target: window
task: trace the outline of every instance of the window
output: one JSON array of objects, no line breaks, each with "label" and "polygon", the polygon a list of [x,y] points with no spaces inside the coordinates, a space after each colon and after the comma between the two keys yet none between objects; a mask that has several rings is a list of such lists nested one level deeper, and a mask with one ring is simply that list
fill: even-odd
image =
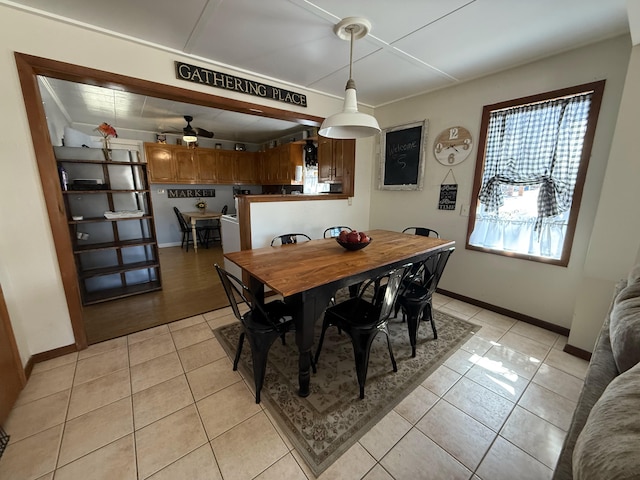
[{"label": "window", "polygon": [[484,106],[473,192],[466,248],[566,266],[569,259],[582,192],[605,81],[593,83],[496,104]]}]

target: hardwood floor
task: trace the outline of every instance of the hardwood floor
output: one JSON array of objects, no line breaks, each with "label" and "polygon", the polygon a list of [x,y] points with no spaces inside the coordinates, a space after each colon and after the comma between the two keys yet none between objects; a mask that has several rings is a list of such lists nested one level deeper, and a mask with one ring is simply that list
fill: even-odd
[{"label": "hardwood floor", "polygon": [[159,252],[163,289],[156,292],[152,292],[84,307],[83,312],[89,345],[95,343],[129,334],[138,331],[228,306],[228,302],[214,267],[215,263],[223,264],[222,247],[212,246],[207,249],[200,247],[196,253],[190,248],[188,252],[178,247],[161,248]]}]

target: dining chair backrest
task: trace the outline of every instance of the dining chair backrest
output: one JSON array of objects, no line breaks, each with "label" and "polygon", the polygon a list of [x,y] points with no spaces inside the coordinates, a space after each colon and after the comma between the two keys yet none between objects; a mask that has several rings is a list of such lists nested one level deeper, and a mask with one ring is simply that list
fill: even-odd
[{"label": "dining chair backrest", "polygon": [[273,238],[270,245],[272,246],[290,244],[294,244],[299,242],[300,240],[307,241],[312,240],[308,235],[301,233],[290,233],[288,234],[279,235]]},{"label": "dining chair backrest", "polygon": [[378,322],[384,322],[389,318],[396,300],[402,280],[406,272],[411,265],[409,264],[369,280],[362,284],[359,291],[358,296],[361,300],[365,296],[370,288],[374,288],[374,292],[371,301],[377,313]]},{"label": "dining chair backrest", "polygon": [[432,236],[436,238],[440,238],[440,237],[437,231],[428,228],[422,227],[407,227],[401,232],[404,233],[410,233],[412,230],[415,235],[425,236],[427,237]]},{"label": "dining chair backrest", "polygon": [[185,232],[190,232],[191,230],[190,226],[187,223],[184,217],[178,208],[174,206],[173,209],[177,217],[181,231],[184,233]]},{"label": "dining chair backrest", "polygon": [[[439,251],[430,256],[420,263],[416,265],[419,267],[411,269],[404,282],[406,288],[409,288],[411,283],[416,283],[423,287],[428,297],[431,297],[437,287],[449,258],[455,249],[455,246],[448,249]],[[400,294],[404,293],[401,290]]]},{"label": "dining chair backrest", "polygon": [[240,304],[245,303],[250,309],[254,315],[259,315],[261,319],[269,323],[275,328],[278,328],[273,322],[260,303],[247,286],[239,279],[232,274],[228,272],[217,264],[215,266],[235,317],[243,323],[243,318],[240,312]]},{"label": "dining chair backrest", "polygon": [[350,227],[346,226],[333,226],[328,228],[324,231],[323,236],[325,238],[333,238],[338,237],[341,231],[345,230],[351,233],[352,229]]},{"label": "dining chair backrest", "polygon": [[228,205],[224,205],[221,211],[221,214],[225,215],[226,213],[227,215],[228,209]]}]

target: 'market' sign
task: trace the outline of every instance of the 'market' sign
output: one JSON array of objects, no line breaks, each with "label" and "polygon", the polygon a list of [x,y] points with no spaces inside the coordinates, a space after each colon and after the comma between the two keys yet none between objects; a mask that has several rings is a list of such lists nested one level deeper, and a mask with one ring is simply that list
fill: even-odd
[{"label": "'market' sign", "polygon": [[233,91],[292,104],[304,107],[307,107],[306,95],[290,91],[242,78],[175,61],[176,73],[178,79]]}]

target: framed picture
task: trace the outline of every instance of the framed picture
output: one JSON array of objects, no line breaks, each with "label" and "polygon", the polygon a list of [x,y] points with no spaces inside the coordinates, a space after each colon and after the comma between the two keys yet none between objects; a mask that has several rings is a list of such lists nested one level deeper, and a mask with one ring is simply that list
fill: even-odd
[{"label": "framed picture", "polygon": [[425,150],[427,141],[428,120],[383,129],[380,134],[380,167],[379,190],[422,190],[423,186]]}]

